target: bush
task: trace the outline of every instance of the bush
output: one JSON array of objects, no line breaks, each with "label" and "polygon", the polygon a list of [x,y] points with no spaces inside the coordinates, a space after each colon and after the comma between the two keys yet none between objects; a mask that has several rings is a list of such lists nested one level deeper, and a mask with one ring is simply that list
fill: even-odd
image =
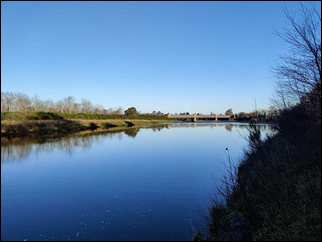
[{"label": "bush", "polygon": [[98,127],[95,123],[91,122],[89,125],[89,129],[92,130],[96,130]]},{"label": "bush", "polygon": [[126,110],[125,110],[124,114],[125,112],[125,115],[129,117],[130,116],[138,116],[139,114],[135,107],[131,107],[129,108]]},{"label": "bush", "polygon": [[103,127],[107,129],[110,128],[117,127],[117,125],[110,123],[105,123],[104,122]]},{"label": "bush", "polygon": [[55,113],[47,112],[37,112],[35,113],[27,116],[28,121],[29,120],[62,120],[65,119],[61,116]]},{"label": "bush", "polygon": [[48,112],[2,112],[1,115],[1,120],[13,120],[17,121],[32,120],[63,120],[64,118],[56,113]]},{"label": "bush", "polygon": [[304,106],[300,104],[293,108],[283,111],[278,119],[279,133],[263,142],[257,142],[259,135],[257,131],[251,132],[250,139],[250,149],[238,168],[237,183],[230,193],[226,197],[226,205],[215,204],[210,213],[211,221],[209,226],[211,239],[216,240],[233,239],[235,231],[232,214],[239,214],[250,226],[250,240],[257,240],[321,240],[321,234],[321,126],[319,121],[311,119]]}]

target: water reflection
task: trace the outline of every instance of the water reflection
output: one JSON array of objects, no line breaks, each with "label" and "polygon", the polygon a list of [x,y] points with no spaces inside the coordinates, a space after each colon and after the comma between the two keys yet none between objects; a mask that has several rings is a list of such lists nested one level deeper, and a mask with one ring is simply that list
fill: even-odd
[{"label": "water reflection", "polygon": [[[77,147],[83,150],[91,148],[94,143],[97,143],[106,138],[106,137],[122,139],[125,135],[129,137],[134,138],[138,135],[140,128],[131,128],[124,131],[115,132],[107,133],[102,133],[98,135],[70,136],[62,138],[43,141],[31,140],[21,140],[17,142],[13,142],[1,145],[1,163],[10,162],[15,162],[26,159],[31,152],[39,153],[44,152],[49,152],[55,150],[60,150],[70,154],[72,154],[74,149]],[[220,127],[224,127],[227,131],[231,132],[235,126],[237,128],[248,129],[249,125],[246,123],[205,123],[201,122],[191,123],[185,123],[182,122],[178,123],[167,124],[162,126],[148,128],[155,132],[158,132],[165,128],[186,128],[209,127],[213,128]],[[267,124],[260,124],[262,131],[267,131],[271,130],[271,125]]]},{"label": "water reflection", "polygon": [[82,149],[86,149],[90,148],[93,142],[98,141],[103,137],[97,136],[85,136],[83,137],[66,137],[59,139],[48,140],[44,143],[33,140],[23,141],[15,143],[5,144],[7,145],[1,145],[1,162],[16,161],[23,160],[21,159],[26,159],[31,152],[39,153],[42,152],[46,152],[51,151],[55,149],[64,151],[71,154],[74,147],[79,147]]},{"label": "water reflection", "polygon": [[226,130],[230,132],[232,131],[233,125],[231,124],[226,124],[225,127]]},{"label": "water reflection", "polygon": [[[187,128],[187,127],[191,128],[210,127],[210,128],[223,127],[228,131],[233,131],[231,130],[235,127],[236,128],[246,129],[250,126],[249,125],[248,123],[234,122],[205,122],[199,121],[201,122],[192,122],[194,123],[186,122],[188,123],[182,122],[173,123],[169,126],[171,127],[182,128]],[[271,129],[273,125],[269,124],[255,124],[261,127],[259,128],[264,131],[267,131]]]},{"label": "water reflection", "polygon": [[134,128],[130,129],[126,130],[125,129],[124,134],[128,135],[128,136],[133,138],[136,137],[137,133],[138,135],[139,129],[140,128]]},{"label": "water reflection", "polygon": [[[1,145],[1,163],[10,162],[15,162],[26,159],[31,152],[40,153],[45,152],[49,152],[55,150],[60,150],[65,152],[71,154],[76,147],[83,150],[91,148],[94,143],[97,143],[104,139],[108,137],[122,139],[124,135],[134,138],[136,137],[140,130],[140,128],[129,128],[129,129],[122,131],[97,134],[84,135],[80,136],[70,136],[57,139],[50,139],[45,141],[39,140],[21,140],[4,144]],[[168,128],[168,124],[163,126],[150,128],[155,132],[161,131],[164,128]]]},{"label": "water reflection", "polygon": [[[229,147],[229,154],[234,164],[238,164],[247,146],[248,125],[237,123],[213,123],[198,122],[194,123],[172,123],[167,126],[139,129],[133,127],[122,132],[106,133],[94,135],[67,137],[55,140],[39,141],[22,141],[1,146],[1,191],[1,208],[5,215],[1,217],[2,241],[40,240],[80,240],[84,241],[95,240],[145,240],[191,240],[195,230],[207,229],[204,215],[208,214],[209,202],[222,182],[228,164],[225,148]],[[267,125],[260,125],[263,131],[270,127]]]}]

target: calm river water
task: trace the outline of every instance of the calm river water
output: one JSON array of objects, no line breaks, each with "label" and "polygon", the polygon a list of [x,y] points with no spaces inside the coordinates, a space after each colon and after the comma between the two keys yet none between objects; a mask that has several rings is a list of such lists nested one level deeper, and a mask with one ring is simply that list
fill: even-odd
[{"label": "calm river water", "polygon": [[[194,233],[199,230],[205,230],[207,222],[207,211],[224,176],[228,163],[227,153],[225,147],[229,148],[233,163],[237,165],[248,145],[247,138],[248,132],[246,124],[230,123],[186,123],[182,124],[171,124],[166,128],[135,129],[119,133],[67,138],[40,143],[31,142],[4,146],[1,147],[1,240],[177,240],[191,240]],[[269,125],[261,125],[264,134],[270,132]]]}]

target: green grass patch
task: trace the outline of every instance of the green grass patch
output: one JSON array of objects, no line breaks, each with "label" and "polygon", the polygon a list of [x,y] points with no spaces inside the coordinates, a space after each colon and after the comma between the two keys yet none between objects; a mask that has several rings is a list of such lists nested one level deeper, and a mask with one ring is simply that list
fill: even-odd
[{"label": "green grass patch", "polygon": [[[12,120],[16,121],[31,120],[57,120],[68,119],[91,120],[104,120],[108,119],[119,120],[125,120],[130,118],[126,116],[118,114],[103,114],[81,113],[63,113],[43,112],[1,112],[1,120]],[[151,115],[147,114],[141,114],[129,119],[146,120],[168,120],[168,117],[166,115],[162,116]]]}]

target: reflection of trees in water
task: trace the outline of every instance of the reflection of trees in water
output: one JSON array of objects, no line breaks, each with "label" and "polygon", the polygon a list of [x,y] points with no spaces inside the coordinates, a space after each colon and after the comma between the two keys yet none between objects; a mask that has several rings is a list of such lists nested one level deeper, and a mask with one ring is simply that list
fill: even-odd
[{"label": "reflection of trees in water", "polygon": [[28,156],[32,149],[32,145],[28,144],[23,144],[19,145],[1,145],[1,163],[4,162],[6,162],[10,160],[15,161],[23,159]]},{"label": "reflection of trees in water", "polygon": [[74,136],[66,137],[54,140],[48,140],[44,142],[40,142],[35,140],[22,141],[22,142],[6,144],[7,145],[1,145],[1,162],[7,162],[18,161],[24,159],[26,159],[31,152],[39,153],[46,152],[50,152],[54,150],[61,150],[66,152],[72,154],[73,150],[77,147],[81,149],[88,149],[92,146],[94,142],[100,142],[98,141],[105,137],[110,137],[123,135],[119,133],[105,133],[107,134],[98,135]]},{"label": "reflection of trees in water", "polygon": [[[11,162],[26,159],[31,152],[39,153],[46,152],[50,152],[54,150],[62,150],[70,154],[77,148],[84,149],[88,149],[92,146],[94,142],[98,142],[102,139],[109,137],[115,137],[121,140],[125,133],[125,135],[135,138],[140,130],[139,128],[131,128],[122,132],[108,133],[101,134],[97,135],[91,134],[84,136],[71,136],[53,140],[41,141],[34,140],[22,141],[17,142],[4,145],[1,145],[1,162]],[[199,124],[195,123],[191,124],[183,124],[173,124],[156,127],[149,128],[156,132],[160,132],[163,128],[180,127],[198,127],[202,126],[213,127],[222,127],[224,126],[227,131],[231,132],[233,127],[243,128],[247,129],[249,125],[245,123],[228,123]],[[267,124],[260,124],[259,126],[261,131],[271,131],[271,125]]]},{"label": "reflection of trees in water", "polygon": [[132,128],[125,130],[124,133],[125,134],[128,136],[133,137],[133,138],[136,137],[137,133],[138,135],[139,129],[140,128]]},{"label": "reflection of trees in water", "polygon": [[133,137],[133,138],[137,136],[138,132],[142,129],[152,129],[154,133],[155,132],[158,132],[165,128],[169,128],[167,124],[164,124],[166,125],[152,127],[142,128],[130,128],[123,131],[123,133],[127,135],[128,136]]},{"label": "reflection of trees in water", "polygon": [[[46,152],[50,152],[54,150],[61,150],[66,152],[72,154],[75,148],[88,149],[92,146],[94,142],[98,142],[102,139],[109,137],[115,137],[119,139],[123,138],[124,134],[134,138],[139,132],[140,128],[130,128],[123,131],[103,133],[99,134],[91,134],[80,136],[72,136],[64,137],[59,139],[43,140],[21,140],[17,142],[13,142],[6,144],[1,145],[1,162],[11,162],[26,159],[31,152],[40,153]],[[162,127],[152,127],[153,131],[159,131],[167,126],[166,125]]]},{"label": "reflection of trees in water", "polygon": [[168,124],[163,124],[165,125],[153,127],[151,128],[154,132],[158,132],[165,128],[167,128],[168,130],[169,126]]},{"label": "reflection of trees in water", "polygon": [[225,127],[226,130],[230,132],[232,131],[233,125],[231,124],[226,124]]}]

